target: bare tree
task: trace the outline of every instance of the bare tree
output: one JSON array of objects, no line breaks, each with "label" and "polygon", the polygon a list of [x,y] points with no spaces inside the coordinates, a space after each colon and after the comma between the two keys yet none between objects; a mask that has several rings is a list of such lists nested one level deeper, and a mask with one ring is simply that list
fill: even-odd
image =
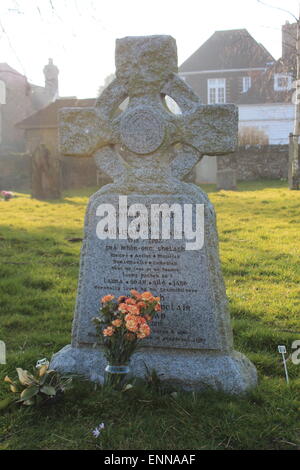
[{"label": "bare tree", "polygon": [[299,10],[298,17],[291,12],[283,8],[274,6],[261,0],[256,0],[261,4],[288,13],[295,21],[297,26],[296,29],[296,72],[295,89],[294,100],[295,104],[294,123],[293,132],[289,136],[289,160],[288,177],[289,189],[294,190],[300,190],[300,173],[299,150],[300,124],[300,8]]}]

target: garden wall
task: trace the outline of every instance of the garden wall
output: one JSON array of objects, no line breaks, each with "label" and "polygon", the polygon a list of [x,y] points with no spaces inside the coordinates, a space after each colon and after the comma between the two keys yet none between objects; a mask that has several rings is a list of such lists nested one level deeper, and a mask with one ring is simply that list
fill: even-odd
[{"label": "garden wall", "polygon": [[[0,190],[25,191],[30,191],[31,187],[31,159],[30,155],[21,156],[9,155],[0,155]],[[62,190],[73,189],[78,189],[97,185],[97,169],[93,158],[82,159],[70,157],[62,157]]]},{"label": "garden wall", "polygon": [[217,157],[217,165],[219,171],[227,168],[235,169],[237,174],[237,180],[239,181],[263,179],[287,179],[288,175],[288,145],[256,145],[252,146],[247,146],[239,147],[235,153],[228,155]]},{"label": "garden wall", "polygon": [[[288,175],[288,145],[257,145],[249,146],[239,147],[238,151],[232,154],[217,157],[217,165],[219,171],[228,168],[236,170],[238,181],[262,179],[287,179]],[[0,189],[20,191],[25,190],[30,191],[31,183],[31,156],[0,155]],[[62,157],[62,183],[63,189],[77,189],[97,185],[97,169],[93,158],[80,159],[69,157]],[[101,184],[107,183],[107,180]]]},{"label": "garden wall", "polygon": [[0,190],[9,190],[24,191],[29,190],[31,183],[31,161],[29,156],[1,155],[0,153]]}]

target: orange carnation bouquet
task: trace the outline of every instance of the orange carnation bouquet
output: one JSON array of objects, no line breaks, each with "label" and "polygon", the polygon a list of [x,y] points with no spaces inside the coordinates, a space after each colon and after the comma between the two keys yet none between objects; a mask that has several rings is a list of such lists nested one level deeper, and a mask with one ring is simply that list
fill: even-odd
[{"label": "orange carnation bouquet", "polygon": [[135,351],[141,340],[149,336],[151,332],[150,324],[153,318],[161,309],[159,297],[154,297],[151,292],[140,293],[135,290],[130,290],[130,296],[121,296],[117,299],[112,295],[105,295],[101,300],[101,305],[100,316],[93,319],[99,336],[108,365],[105,372],[113,372],[115,374],[124,374],[128,373],[128,366],[131,356]]}]

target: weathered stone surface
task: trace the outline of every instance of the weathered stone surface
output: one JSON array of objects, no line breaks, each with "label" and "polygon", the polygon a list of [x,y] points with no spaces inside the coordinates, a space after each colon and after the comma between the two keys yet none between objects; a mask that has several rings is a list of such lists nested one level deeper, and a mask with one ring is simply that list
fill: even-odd
[{"label": "weathered stone surface", "polygon": [[129,114],[122,118],[120,125],[121,139],[122,143],[131,151],[138,154],[145,155],[152,153],[160,147],[164,140],[165,134],[165,128],[163,120],[158,115],[151,111],[143,108],[139,109],[135,109]]},{"label": "weathered stone surface", "polygon": [[217,159],[217,170],[232,169],[236,171],[237,181],[242,181],[264,179],[287,179],[288,175],[288,152],[289,150],[287,145],[255,145],[251,146],[239,146],[234,153],[227,155],[219,156]]},{"label": "weathered stone surface", "polygon": [[[197,186],[181,181],[204,155],[221,155],[234,150],[237,140],[237,109],[234,105],[203,106],[189,87],[176,76],[177,65],[176,42],[168,35],[118,39],[116,51],[116,78],[100,96],[95,107],[88,110],[64,110],[61,115],[61,137],[62,151],[67,155],[94,156],[98,167],[113,178],[113,183],[105,186],[90,198],[85,221],[85,235],[82,250],[77,300],[73,326],[72,345],[54,356],[52,366],[57,369],[84,374],[93,380],[101,381],[105,365],[103,353],[97,349],[97,339],[91,320],[99,311],[99,301],[105,293],[126,294],[130,289],[149,290],[162,297],[163,310],[153,326],[152,336],[144,341],[142,350],[134,355],[132,362],[134,374],[142,376],[146,371],[145,367],[155,368],[164,380],[187,389],[200,389],[207,385],[234,393],[245,391],[256,384],[256,372],[254,366],[240,354],[233,351],[232,335],[225,291],[218,254],[218,241],[214,209],[207,196]],[[146,239],[131,240],[126,237],[127,225],[115,240],[97,238],[96,231],[98,221],[97,208],[103,203],[118,207],[119,196],[127,196],[127,204],[144,204],[150,212],[150,204],[204,205],[204,244],[202,249],[195,251],[186,250],[185,240],[179,239],[164,240]],[[164,93],[174,99],[183,111],[181,115],[172,114],[165,105]],[[127,96],[129,100],[128,107],[120,114],[117,110]]]},{"label": "weathered stone surface", "polygon": [[[139,290],[149,290],[162,297],[162,312],[152,325],[152,335],[142,344],[148,346],[190,349],[230,350],[232,346],[232,339],[223,280],[219,274],[218,243],[215,227],[215,216],[213,208],[204,194],[198,193],[198,198],[181,194],[174,196],[151,195],[151,204],[198,204],[205,204],[205,244],[202,250],[185,251],[185,240],[132,240],[116,239],[98,240],[96,233],[97,224],[101,218],[96,215],[98,205],[105,203],[118,207],[119,202],[118,195],[108,194],[103,195],[101,190],[90,199],[82,256],[78,293],[72,344],[76,347],[91,345],[97,341],[92,320],[99,308],[99,299],[110,291],[117,296],[128,293],[131,288]],[[143,204],[150,210],[148,196],[134,195],[128,197],[128,207],[132,204]]]},{"label": "weathered stone surface", "polygon": [[[201,391],[209,387],[232,394],[242,394],[257,384],[257,373],[252,363],[241,353],[234,351],[223,353],[203,351],[200,355],[198,351],[177,350],[167,349],[148,348],[133,355],[130,365],[135,376],[144,377],[149,370],[156,369],[162,381],[187,391],[197,390]],[[91,380],[97,383],[103,383],[104,370],[107,364],[101,351],[89,348],[76,348],[68,345],[52,357],[51,367],[62,372],[75,373],[86,376]]]},{"label": "weathered stone surface", "polygon": [[229,169],[219,170],[217,172],[217,190],[235,190],[236,188],[236,171],[233,169],[227,168]]},{"label": "weathered stone surface", "polygon": [[32,181],[31,194],[33,198],[44,200],[51,199],[59,199],[61,196],[61,161],[50,154],[50,150],[43,144],[39,144],[34,151],[31,159],[32,173]]}]

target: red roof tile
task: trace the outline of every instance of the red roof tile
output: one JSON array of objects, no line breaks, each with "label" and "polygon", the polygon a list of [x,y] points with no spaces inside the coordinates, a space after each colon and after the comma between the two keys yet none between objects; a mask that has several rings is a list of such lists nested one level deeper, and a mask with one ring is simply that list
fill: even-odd
[{"label": "red roof tile", "polygon": [[58,112],[60,108],[69,107],[84,107],[95,106],[96,98],[83,99],[71,98],[63,98],[57,100],[38,111],[16,124],[16,127],[23,129],[45,128],[49,128],[58,127]]},{"label": "red roof tile", "polygon": [[180,72],[185,72],[227,69],[265,67],[267,63],[275,60],[267,50],[252,37],[246,29],[233,30],[217,31],[179,67]]}]

